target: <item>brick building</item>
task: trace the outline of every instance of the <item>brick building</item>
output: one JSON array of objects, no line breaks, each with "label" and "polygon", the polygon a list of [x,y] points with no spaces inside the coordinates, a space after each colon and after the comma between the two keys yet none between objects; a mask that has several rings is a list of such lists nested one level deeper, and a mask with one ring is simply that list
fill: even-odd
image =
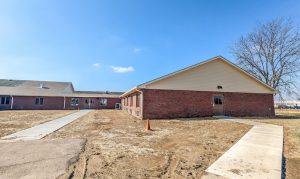
[{"label": "brick building", "polygon": [[122,109],[139,118],[144,119],[174,118],[183,117],[211,116],[216,115],[241,116],[274,116],[274,104],[273,97],[275,90],[271,87],[249,74],[234,64],[222,57],[219,56],[208,60],[164,76],[139,85],[125,93],[121,96]]},{"label": "brick building", "polygon": [[0,79],[0,110],[6,110],[10,109],[14,110],[21,109],[113,109],[120,106],[120,100],[119,96],[123,93],[117,92],[104,92],[82,91],[75,91],[72,83],[68,82],[35,81],[23,80],[12,80]]}]

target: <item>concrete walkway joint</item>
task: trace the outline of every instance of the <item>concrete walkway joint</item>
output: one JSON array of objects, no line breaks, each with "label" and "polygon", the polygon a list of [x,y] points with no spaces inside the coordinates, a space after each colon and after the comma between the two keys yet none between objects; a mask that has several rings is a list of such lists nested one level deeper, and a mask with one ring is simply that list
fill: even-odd
[{"label": "concrete walkway joint", "polygon": [[264,178],[281,179],[282,170],[283,138],[283,127],[275,125],[261,123],[248,120],[240,119],[224,119],[229,121],[242,123],[250,125],[254,125],[254,127],[249,131],[233,146],[226,152],[206,170],[207,174],[202,178]]},{"label": "concrete walkway joint", "polygon": [[0,138],[3,140],[13,141],[22,140],[33,140],[40,139],[53,132],[68,124],[92,111],[93,110],[82,110],[77,112],[76,112],[66,116],[50,121],[36,126],[20,131],[7,136]]}]

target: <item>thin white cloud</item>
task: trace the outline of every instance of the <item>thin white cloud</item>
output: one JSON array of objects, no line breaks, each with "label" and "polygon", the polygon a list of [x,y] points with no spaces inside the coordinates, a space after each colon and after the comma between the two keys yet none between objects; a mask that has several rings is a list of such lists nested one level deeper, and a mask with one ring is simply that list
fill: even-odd
[{"label": "thin white cloud", "polygon": [[101,66],[99,63],[95,63],[94,62],[93,67],[98,68]]},{"label": "thin white cloud", "polygon": [[142,51],[142,49],[140,48],[133,48],[133,52],[136,53],[138,53]]},{"label": "thin white cloud", "polygon": [[125,73],[134,71],[134,68],[131,66],[127,67],[115,66],[111,66],[111,70],[112,68],[113,72],[118,73]]}]

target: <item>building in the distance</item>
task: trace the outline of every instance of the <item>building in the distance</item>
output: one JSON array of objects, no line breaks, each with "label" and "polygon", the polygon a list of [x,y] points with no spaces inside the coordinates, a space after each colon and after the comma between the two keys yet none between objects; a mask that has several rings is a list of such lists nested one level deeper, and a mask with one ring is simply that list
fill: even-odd
[{"label": "building in the distance", "polygon": [[299,109],[300,107],[300,100],[277,100],[279,101],[275,101],[275,108],[294,108]]},{"label": "building in the distance", "polygon": [[119,96],[123,93],[119,92],[104,92],[82,91],[76,91],[73,86],[71,82],[63,82],[41,81],[19,80],[14,80],[0,79],[0,109],[2,110],[13,109],[11,110],[24,109],[110,109],[119,108],[120,102]]},{"label": "building in the distance", "polygon": [[121,95],[122,105],[122,109],[139,118],[144,119],[174,118],[185,117],[210,116],[217,115],[240,116],[275,116],[273,96],[275,91],[273,88],[259,80],[234,64],[222,57],[219,56],[208,60],[164,76],[139,85]]}]

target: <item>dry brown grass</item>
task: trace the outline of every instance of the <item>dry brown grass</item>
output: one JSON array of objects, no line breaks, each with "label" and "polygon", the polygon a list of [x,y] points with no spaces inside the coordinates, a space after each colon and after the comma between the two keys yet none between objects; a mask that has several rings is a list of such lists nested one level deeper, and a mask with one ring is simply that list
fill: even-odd
[{"label": "dry brown grass", "polygon": [[42,123],[73,113],[75,111],[67,110],[10,110],[8,111],[0,111],[0,137],[2,137],[13,133],[24,129],[29,128]]},{"label": "dry brown grass", "polygon": [[280,118],[288,118],[286,119],[293,118],[299,118],[300,120],[300,109],[276,109],[275,112],[277,117]]},{"label": "dry brown grass", "polygon": [[200,178],[206,168],[211,164],[226,151],[251,128],[251,126],[219,120],[207,119],[209,118],[197,119],[163,120],[151,120],[151,126],[154,131],[144,132],[145,122],[135,118],[123,111],[109,110],[94,111],[45,138],[86,138],[88,141],[85,148],[85,152],[81,154],[80,160],[69,168],[69,172],[61,178],[68,178],[71,174],[76,178],[180,178]]}]

